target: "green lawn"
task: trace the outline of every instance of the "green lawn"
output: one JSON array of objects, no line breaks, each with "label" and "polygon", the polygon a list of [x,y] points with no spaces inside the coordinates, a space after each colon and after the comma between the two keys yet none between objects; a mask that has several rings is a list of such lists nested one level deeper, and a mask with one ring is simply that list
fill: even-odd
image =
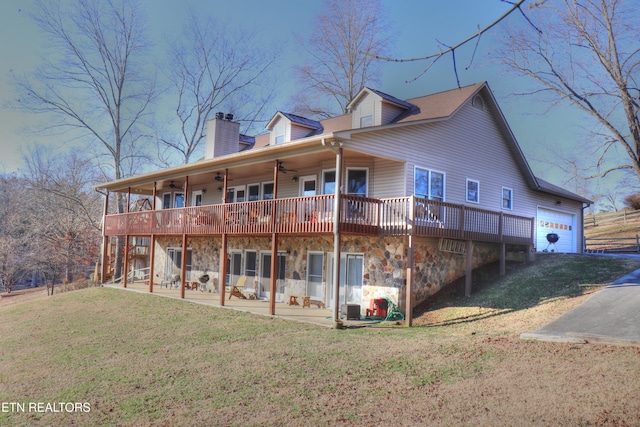
[{"label": "green lawn", "polygon": [[[479,286],[474,296],[443,299],[416,319],[416,328],[383,327],[337,330],[114,289],[93,288],[5,305],[0,303],[0,426],[66,425],[243,426],[520,425],[640,425],[640,399],[636,399],[640,377],[640,355],[637,348],[531,342],[519,340],[520,333],[534,330],[582,301],[600,285],[639,267],[639,261],[559,255],[543,257],[534,265],[517,271],[503,279]],[[550,267],[561,272],[550,278]]]}]

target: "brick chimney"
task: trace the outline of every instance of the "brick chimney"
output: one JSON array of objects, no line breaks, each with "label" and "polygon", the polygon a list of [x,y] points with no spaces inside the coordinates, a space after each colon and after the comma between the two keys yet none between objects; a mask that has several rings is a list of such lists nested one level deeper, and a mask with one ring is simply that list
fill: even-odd
[{"label": "brick chimney", "polygon": [[240,150],[239,135],[240,124],[233,121],[233,114],[217,112],[214,119],[209,120],[207,124],[207,132],[205,146],[205,159],[209,159],[229,154],[236,153]]}]

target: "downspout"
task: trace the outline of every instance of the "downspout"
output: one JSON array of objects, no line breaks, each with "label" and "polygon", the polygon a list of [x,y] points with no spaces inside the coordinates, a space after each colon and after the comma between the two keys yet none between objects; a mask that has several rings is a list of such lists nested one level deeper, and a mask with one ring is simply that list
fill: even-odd
[{"label": "downspout", "polygon": [[333,273],[334,294],[333,297],[334,301],[333,312],[333,325],[334,329],[341,329],[343,324],[340,318],[340,257],[341,253],[340,222],[339,214],[340,214],[341,193],[340,189],[342,184],[342,163],[343,159],[342,142],[334,140],[328,145],[326,139],[322,138],[322,145],[328,148],[334,152],[336,156],[336,170],[333,213],[334,260]]}]

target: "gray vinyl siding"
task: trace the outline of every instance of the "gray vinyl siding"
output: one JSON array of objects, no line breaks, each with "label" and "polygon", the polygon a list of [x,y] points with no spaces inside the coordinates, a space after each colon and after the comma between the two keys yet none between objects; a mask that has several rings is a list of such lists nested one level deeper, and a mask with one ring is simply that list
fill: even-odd
[{"label": "gray vinyl siding", "polygon": [[[369,194],[372,197],[380,199],[398,197],[405,194],[405,183],[403,177],[404,176],[405,164],[400,162],[377,158],[374,163],[374,174],[370,174],[370,182],[372,182]],[[371,188],[375,189],[372,193]]]},{"label": "gray vinyl siding", "polygon": [[404,111],[404,109],[387,103],[382,103],[381,114],[381,124],[387,124],[392,123],[395,118]]},{"label": "gray vinyl siding", "polygon": [[360,119],[365,116],[372,115],[373,121],[373,126],[378,126],[391,123],[405,110],[402,108],[382,101],[382,98],[377,95],[371,94],[365,94],[361,101],[354,106],[352,117],[352,127],[356,129],[360,128]]},{"label": "gray vinyl siding", "polygon": [[[414,167],[420,167],[445,173],[445,201],[493,210],[500,210],[502,206],[502,186],[513,189],[514,209],[510,213],[532,216],[536,208],[536,202],[531,196],[530,190],[508,146],[489,112],[466,105],[449,119],[432,123],[399,127],[392,129],[354,135],[348,146],[359,151],[378,155],[401,162],[406,162],[403,195],[408,196],[413,194],[414,182]],[[480,183],[480,204],[466,202],[466,178],[477,179]]]},{"label": "gray vinyl siding", "polygon": [[303,138],[307,136],[308,136],[311,131],[310,129],[302,126],[298,126],[291,124],[289,124],[290,128],[290,137],[289,141],[292,141]]},{"label": "gray vinyl siding", "polygon": [[377,105],[379,104],[379,100],[377,96],[368,93],[363,96],[362,100],[355,105],[353,110],[352,117],[352,127],[355,129],[360,128],[360,119],[365,116],[372,115],[373,119],[373,125],[378,125],[380,124],[378,111]]}]

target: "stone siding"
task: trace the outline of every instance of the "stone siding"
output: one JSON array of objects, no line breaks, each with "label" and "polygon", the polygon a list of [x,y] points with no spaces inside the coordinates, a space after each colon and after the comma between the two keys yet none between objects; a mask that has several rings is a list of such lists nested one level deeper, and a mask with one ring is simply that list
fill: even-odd
[{"label": "stone siding", "polygon": [[[414,306],[422,302],[448,284],[459,278],[464,277],[466,273],[466,255],[440,251],[438,238],[416,238],[414,245],[414,279],[413,284]],[[473,269],[499,260],[499,245],[487,243],[473,242]]]},{"label": "stone siding", "polygon": [[[341,253],[362,254],[364,262],[361,306],[363,313],[373,299],[386,297],[404,309],[406,282],[406,248],[407,238],[403,236],[348,236],[342,236]],[[413,282],[414,304],[419,304],[448,284],[465,275],[466,260],[465,255],[439,251],[439,238],[426,238],[416,237],[414,247],[414,278]],[[316,236],[280,236],[278,240],[278,252],[286,253],[284,286],[278,292],[284,294],[284,301],[288,301],[290,295],[306,295],[307,261],[309,252],[322,253],[324,259],[323,301],[326,301],[329,273],[327,269],[328,253],[333,252],[333,235]],[[221,237],[190,237],[187,244],[192,250],[192,281],[205,272],[217,280],[220,269]],[[242,236],[228,238],[228,251],[257,251],[256,275],[260,274],[261,251],[271,251],[271,237]],[[166,261],[166,247],[181,248],[182,241],[180,237],[163,237],[156,240],[155,256],[156,284],[163,280]],[[473,268],[499,260],[499,245],[475,242],[473,246]]]}]

